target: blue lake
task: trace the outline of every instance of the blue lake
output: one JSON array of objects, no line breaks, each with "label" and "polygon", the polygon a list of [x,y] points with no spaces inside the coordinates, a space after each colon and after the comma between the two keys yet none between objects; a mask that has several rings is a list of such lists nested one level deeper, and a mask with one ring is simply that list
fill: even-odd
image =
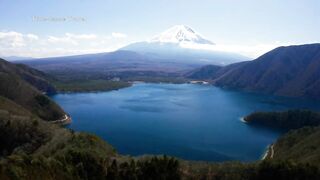
[{"label": "blue lake", "polygon": [[58,94],[51,97],[72,116],[73,121],[69,128],[79,131],[89,132],[98,135],[116,148],[119,153],[132,155],[153,154],[166,154],[190,160],[223,161],[230,160],[251,161],[259,159],[263,155],[268,144],[274,142],[281,133],[273,130],[254,127],[240,121],[240,118],[254,111],[270,111],[297,108],[320,109],[320,102],[300,99],[286,98],[227,90],[207,85],[181,84],[142,84],[135,84],[131,87],[116,91],[93,93],[82,93]]}]

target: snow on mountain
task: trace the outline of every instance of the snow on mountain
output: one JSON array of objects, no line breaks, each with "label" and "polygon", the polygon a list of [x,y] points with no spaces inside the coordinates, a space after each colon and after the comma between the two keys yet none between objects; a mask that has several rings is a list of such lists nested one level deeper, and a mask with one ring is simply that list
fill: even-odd
[{"label": "snow on mountain", "polygon": [[147,41],[138,42],[130,44],[120,49],[121,50],[133,51],[141,54],[151,59],[159,61],[161,60],[166,61],[183,63],[200,64],[206,64],[225,65],[241,61],[248,60],[248,58],[238,54],[231,52],[226,52],[217,50],[217,45],[210,41],[206,39],[198,33],[193,30],[189,27],[184,25],[176,25],[163,32]]},{"label": "snow on mountain", "polygon": [[184,25],[176,25],[161,33],[152,38],[149,42],[171,43],[177,43],[181,44],[185,43],[204,44],[209,45],[213,45],[215,44],[208,40],[203,37],[198,33],[193,30],[189,27]]}]

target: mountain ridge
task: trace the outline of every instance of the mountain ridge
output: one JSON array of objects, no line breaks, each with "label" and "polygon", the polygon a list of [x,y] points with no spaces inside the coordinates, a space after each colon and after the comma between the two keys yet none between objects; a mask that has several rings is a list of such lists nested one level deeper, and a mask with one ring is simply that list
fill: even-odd
[{"label": "mountain ridge", "polygon": [[216,86],[238,89],[284,96],[320,98],[320,43],[314,43],[316,44],[311,44],[287,46],[278,47],[270,51],[254,60],[250,61],[233,64],[222,68],[210,75],[208,79]]},{"label": "mountain ridge", "polygon": [[[46,86],[48,82],[42,78],[46,75],[36,70],[32,69],[24,65],[19,65],[13,64],[4,60],[0,59],[0,96],[4,97],[21,106],[32,113],[36,115],[41,119],[50,121],[57,120],[61,118],[66,114],[61,107],[51,100],[45,95],[43,94],[42,90],[49,89]],[[51,88],[51,84],[49,88]]]}]

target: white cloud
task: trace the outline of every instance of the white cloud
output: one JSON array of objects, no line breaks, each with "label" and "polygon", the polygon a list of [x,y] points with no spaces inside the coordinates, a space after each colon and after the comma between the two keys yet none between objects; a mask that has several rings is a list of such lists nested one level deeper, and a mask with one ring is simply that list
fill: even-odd
[{"label": "white cloud", "polygon": [[12,47],[20,47],[25,46],[25,42],[24,39],[23,34],[17,32],[11,31],[7,32],[0,32],[0,46],[11,48]]},{"label": "white cloud", "polygon": [[29,40],[33,41],[31,40],[37,40],[40,38],[36,35],[32,34],[27,34],[26,36]]},{"label": "white cloud", "polygon": [[51,43],[64,43],[68,44],[77,45],[81,42],[79,41],[91,41],[97,39],[97,35],[93,34],[81,34],[65,33],[65,35],[57,37],[58,36],[49,36],[48,38],[48,42]]},{"label": "white cloud", "polygon": [[97,35],[93,34],[77,34],[67,33],[64,35],[68,38],[73,39],[79,39],[88,40],[92,40],[97,38]]},{"label": "white cloud", "polygon": [[[113,33],[105,35],[99,35],[90,33],[84,34],[66,33],[59,36],[47,35],[49,36],[41,36],[34,34],[25,34],[13,31],[0,31],[0,56],[15,56],[38,57],[46,57],[55,56],[72,55],[89,53],[108,52],[116,50],[130,43],[129,40],[125,34],[113,32]],[[231,52],[238,53],[248,57],[255,58],[279,46],[284,46],[297,43],[287,43],[275,42],[273,43],[244,45],[232,44],[218,44],[214,45],[184,44],[181,46],[188,48]]]},{"label": "white cloud", "polygon": [[128,36],[125,34],[117,32],[113,32],[112,35],[112,37],[117,38],[125,38]]},{"label": "white cloud", "polygon": [[127,36],[123,34],[112,33],[105,35],[99,35],[90,33],[86,34],[66,33],[62,35],[58,36],[54,35],[40,36],[35,34],[30,33],[26,34],[21,33],[12,31],[0,31],[0,56],[13,56],[36,57],[38,58],[43,57],[49,57],[56,56],[73,55],[90,53],[107,52],[113,51],[118,49],[129,43],[127,38],[122,38]]},{"label": "white cloud", "polygon": [[63,43],[68,44],[77,45],[78,43],[77,41],[69,37],[63,36],[64,37],[49,36],[47,40],[50,43],[54,43],[59,44]]}]

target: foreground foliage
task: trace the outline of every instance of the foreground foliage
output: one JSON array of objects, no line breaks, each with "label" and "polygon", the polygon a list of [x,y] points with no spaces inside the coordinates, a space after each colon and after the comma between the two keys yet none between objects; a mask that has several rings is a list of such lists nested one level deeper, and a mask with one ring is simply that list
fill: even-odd
[{"label": "foreground foliage", "polygon": [[224,180],[268,180],[272,179],[281,180],[305,180],[316,179],[320,177],[320,173],[319,169],[315,166],[307,164],[302,163],[298,164],[290,161],[272,161],[266,160],[261,162],[251,163],[241,163],[233,162],[217,164],[213,163],[207,163],[189,162],[184,165],[183,169],[186,169],[183,175],[183,179],[201,179]]},{"label": "foreground foliage", "polygon": [[274,159],[279,160],[285,160],[289,159],[295,162],[304,163],[308,163],[320,167],[320,127],[306,127],[297,130],[291,131],[278,139],[274,146]]}]

